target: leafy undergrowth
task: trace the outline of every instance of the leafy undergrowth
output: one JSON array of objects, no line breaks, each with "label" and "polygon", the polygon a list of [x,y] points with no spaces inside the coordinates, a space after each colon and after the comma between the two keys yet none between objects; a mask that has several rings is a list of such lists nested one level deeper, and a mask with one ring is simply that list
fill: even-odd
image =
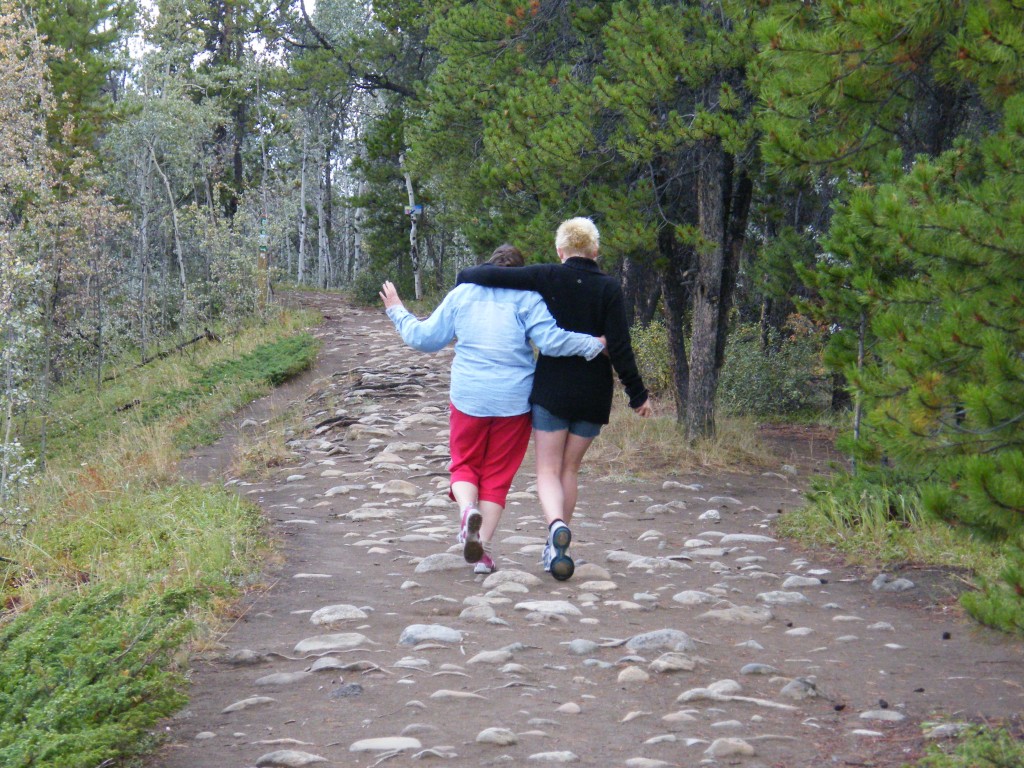
[{"label": "leafy undergrowth", "polygon": [[300,328],[313,318],[284,312],[274,322],[254,326],[219,342],[127,372],[100,391],[68,388],[54,399],[50,410],[63,416],[46,429],[47,468],[30,490],[22,526],[0,528],[0,766],[51,765],[71,768],[118,764],[152,746],[151,725],[184,703],[179,652],[216,634],[220,620],[217,609],[255,583],[268,550],[259,509],[223,488],[180,483],[176,468],[183,449],[216,438],[216,426],[239,407],[312,366],[318,342]]},{"label": "leafy undergrowth", "polygon": [[41,601],[0,629],[0,764],[8,768],[49,765],[65,768],[92,768],[139,752],[148,746],[143,734],[158,720],[184,704],[183,677],[171,669],[171,657],[188,633],[189,625],[183,614],[194,599],[188,592],[171,591],[153,595],[148,584],[134,584],[115,587],[88,587],[66,596]]},{"label": "leafy undergrowth", "polygon": [[1024,741],[1007,728],[994,728],[982,727],[969,732],[961,738],[951,743],[940,743],[931,745],[926,756],[914,764],[913,768],[1018,768],[1024,765]]},{"label": "leafy undergrowth", "polygon": [[777,522],[779,534],[840,551],[850,562],[868,564],[909,563],[949,567],[994,578],[1003,565],[1003,557],[998,548],[962,535],[951,527],[924,514],[920,495],[912,485],[881,485],[840,472],[832,477],[816,479],[807,495],[808,503],[800,509],[789,513]]}]

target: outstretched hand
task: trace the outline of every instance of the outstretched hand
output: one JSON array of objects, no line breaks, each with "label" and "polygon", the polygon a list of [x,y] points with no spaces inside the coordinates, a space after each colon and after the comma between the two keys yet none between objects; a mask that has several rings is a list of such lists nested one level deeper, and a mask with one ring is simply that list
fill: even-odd
[{"label": "outstretched hand", "polygon": [[385,281],[382,286],[382,289],[379,293],[380,298],[382,299],[385,309],[397,306],[402,306],[402,302],[394,285],[391,281]]},{"label": "outstretched hand", "polygon": [[647,418],[653,416],[653,409],[650,403],[650,399],[649,398],[640,405],[632,409],[637,415],[643,418]]}]

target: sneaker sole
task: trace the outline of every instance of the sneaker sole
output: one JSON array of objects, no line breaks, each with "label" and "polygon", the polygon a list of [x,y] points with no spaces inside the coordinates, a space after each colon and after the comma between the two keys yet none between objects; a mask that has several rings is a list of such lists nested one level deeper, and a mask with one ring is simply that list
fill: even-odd
[{"label": "sneaker sole", "polygon": [[476,563],[480,561],[484,553],[483,545],[479,533],[482,523],[482,515],[478,512],[473,512],[467,518],[466,525],[467,533],[466,540],[464,544],[463,553],[465,561],[469,563]]},{"label": "sneaker sole", "polygon": [[557,555],[551,562],[550,572],[555,579],[561,581],[565,581],[572,577],[575,569],[574,561],[568,555]]},{"label": "sneaker sole", "polygon": [[555,579],[561,581],[568,580],[573,575],[575,567],[574,562],[566,553],[571,541],[571,530],[565,526],[560,526],[552,535],[551,543],[555,550],[555,555],[551,562],[549,571]]}]

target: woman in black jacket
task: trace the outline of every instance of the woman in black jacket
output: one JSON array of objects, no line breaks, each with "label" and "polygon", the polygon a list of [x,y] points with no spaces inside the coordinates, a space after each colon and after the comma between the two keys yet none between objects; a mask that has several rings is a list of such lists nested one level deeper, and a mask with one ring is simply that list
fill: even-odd
[{"label": "woman in black jacket", "polygon": [[644,418],[653,412],[632,351],[621,288],[615,279],[603,273],[597,266],[599,232],[591,220],[575,217],[562,223],[557,230],[555,245],[561,264],[532,265],[509,271],[485,265],[461,271],[457,280],[490,286],[534,290],[541,294],[560,328],[606,337],[608,354],[587,362],[582,358],[556,358],[539,355],[531,396],[538,493],[549,529],[543,564],[557,580],[570,579],[575,565],[566,552],[572,539],[569,527],[578,496],[578,472],[585,453],[603,425],[609,422],[613,391],[612,367],[626,389],[631,409]]}]

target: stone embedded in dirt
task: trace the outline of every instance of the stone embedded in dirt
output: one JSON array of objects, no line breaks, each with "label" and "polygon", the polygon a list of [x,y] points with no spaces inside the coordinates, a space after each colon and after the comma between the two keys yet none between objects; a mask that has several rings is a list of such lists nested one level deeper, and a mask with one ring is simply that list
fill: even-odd
[{"label": "stone embedded in dirt", "polygon": [[606,569],[595,563],[588,562],[586,563],[577,563],[574,573],[574,578],[578,580],[611,580],[611,573]]},{"label": "stone embedded in dirt", "polygon": [[479,732],[474,740],[478,743],[487,744],[491,744],[499,746],[510,746],[518,743],[518,737],[515,732],[506,728],[494,727],[490,727]]},{"label": "stone embedded in dirt", "polygon": [[412,483],[404,480],[394,479],[382,485],[379,490],[379,494],[398,495],[410,497],[416,497],[420,491],[419,487]]},{"label": "stone embedded in dirt", "polygon": [[694,670],[696,666],[696,661],[691,657],[685,654],[676,652],[669,652],[663,654],[650,663],[649,667],[653,672],[660,673],[669,673]]},{"label": "stone embedded in dirt", "polygon": [[899,722],[907,718],[905,715],[892,709],[879,709],[862,712],[859,716],[861,719],[870,720],[874,720],[892,722]]},{"label": "stone embedded in dirt", "polygon": [[460,570],[467,569],[468,565],[463,557],[459,554],[445,553],[434,553],[423,558],[415,567],[414,572],[418,574],[423,574],[441,571]]},{"label": "stone embedded in dirt", "polygon": [[711,522],[719,522],[721,519],[721,513],[716,509],[708,509],[698,517],[698,521]]},{"label": "stone embedded in dirt", "polygon": [[240,666],[250,666],[265,662],[267,658],[265,654],[249,649],[239,649],[229,653],[224,659],[227,663]]},{"label": "stone embedded in dirt", "polygon": [[665,557],[639,557],[632,560],[627,566],[627,570],[642,570],[653,572],[671,570],[690,570],[691,566],[686,563],[675,560]]},{"label": "stone embedded in dirt", "polygon": [[745,675],[771,675],[778,674],[779,670],[771,665],[759,663],[751,663],[743,666],[740,671],[740,674]]},{"label": "stone embedded in dirt", "polygon": [[378,737],[359,740],[350,745],[349,751],[354,752],[403,751],[413,749],[419,749],[423,746],[419,740],[411,737]]},{"label": "stone embedded in dirt", "polygon": [[288,672],[274,673],[260,677],[254,681],[254,685],[259,686],[279,686],[288,685],[300,682],[312,676],[310,672],[302,671]]},{"label": "stone embedded in dirt", "polygon": [[276,699],[264,696],[258,696],[254,697],[250,697],[234,703],[221,710],[222,715],[258,706],[276,702]]},{"label": "stone embedded in dirt", "polygon": [[640,668],[635,666],[629,666],[621,670],[617,678],[617,683],[642,683],[650,680],[650,675]]},{"label": "stone embedded in dirt", "polygon": [[751,625],[766,624],[774,618],[774,614],[769,609],[750,606],[734,606],[729,608],[709,610],[698,617],[713,619],[727,623],[734,623]]},{"label": "stone embedded in dirt", "polygon": [[343,621],[367,619],[367,615],[363,610],[355,606],[346,604],[339,604],[324,607],[317,610],[310,617],[310,622],[314,624],[321,625],[330,624]]},{"label": "stone embedded in dirt", "polygon": [[479,694],[467,691],[459,691],[447,689],[439,689],[431,694],[429,698],[439,700],[467,700],[471,699],[482,700],[487,698]]},{"label": "stone embedded in dirt", "polygon": [[711,744],[704,752],[705,755],[717,758],[739,756],[753,756],[757,753],[752,745],[740,738],[731,737],[715,739]]},{"label": "stone embedded in dirt", "polygon": [[582,656],[593,653],[600,648],[599,644],[591,640],[579,638],[565,643],[572,654]]},{"label": "stone embedded in dirt", "polygon": [[527,758],[531,762],[554,763],[568,763],[579,762],[580,758],[574,753],[570,751],[552,751],[532,754]]},{"label": "stone embedded in dirt", "polygon": [[781,586],[783,590],[795,589],[805,587],[822,586],[822,581],[818,578],[795,575],[791,575],[783,581]]},{"label": "stone embedded in dirt", "polygon": [[429,625],[423,624],[416,624],[405,627],[398,641],[400,645],[416,645],[423,642],[460,643],[463,639],[463,632],[443,625],[433,624]]},{"label": "stone embedded in dirt", "polygon": [[643,652],[663,649],[673,651],[695,652],[697,648],[692,638],[687,634],[679,630],[666,628],[633,636],[626,643],[626,647],[635,652]]},{"label": "stone embedded in dirt", "polygon": [[581,616],[582,613],[579,608],[567,601],[526,601],[518,603],[514,606],[515,610],[527,611],[532,613],[545,614],[559,616]]},{"label": "stone embedded in dirt", "polygon": [[758,594],[755,599],[767,605],[791,605],[806,604],[812,602],[804,594],[796,592],[778,591],[771,591]]},{"label": "stone embedded in dirt", "polygon": [[801,678],[790,680],[780,691],[780,695],[795,700],[802,700],[819,696],[820,695],[815,681],[808,678]]},{"label": "stone embedded in dirt", "polygon": [[497,615],[493,607],[489,605],[473,605],[463,609],[459,616],[460,619],[470,622],[488,622],[496,618]]},{"label": "stone embedded in dirt", "polygon": [[916,587],[915,583],[908,579],[904,578],[893,578],[891,575],[882,573],[878,575],[872,582],[872,589],[876,591],[889,592],[900,592],[910,590]]},{"label": "stone embedded in dirt", "polygon": [[328,762],[326,758],[310,753],[293,750],[279,750],[261,756],[256,761],[257,768],[302,768],[309,765]]},{"label": "stone embedded in dirt", "polygon": [[671,768],[674,764],[660,760],[642,757],[634,757],[626,760],[624,764],[626,768]]},{"label": "stone embedded in dirt", "polygon": [[368,638],[359,633],[340,633],[315,636],[301,641],[294,647],[294,654],[313,654],[330,651],[351,649],[369,643]]},{"label": "stone embedded in dirt", "polygon": [[673,595],[673,601],[685,605],[693,606],[694,605],[707,604],[716,602],[718,598],[706,592],[695,590],[687,590]]},{"label": "stone embedded in dirt", "polygon": [[330,671],[346,669],[347,665],[342,662],[337,658],[329,656],[324,656],[316,660],[307,670],[313,673],[324,671]]},{"label": "stone embedded in dirt", "polygon": [[759,534],[755,534],[733,533],[722,536],[718,543],[722,546],[744,543],[777,543],[777,539],[767,536]]}]

